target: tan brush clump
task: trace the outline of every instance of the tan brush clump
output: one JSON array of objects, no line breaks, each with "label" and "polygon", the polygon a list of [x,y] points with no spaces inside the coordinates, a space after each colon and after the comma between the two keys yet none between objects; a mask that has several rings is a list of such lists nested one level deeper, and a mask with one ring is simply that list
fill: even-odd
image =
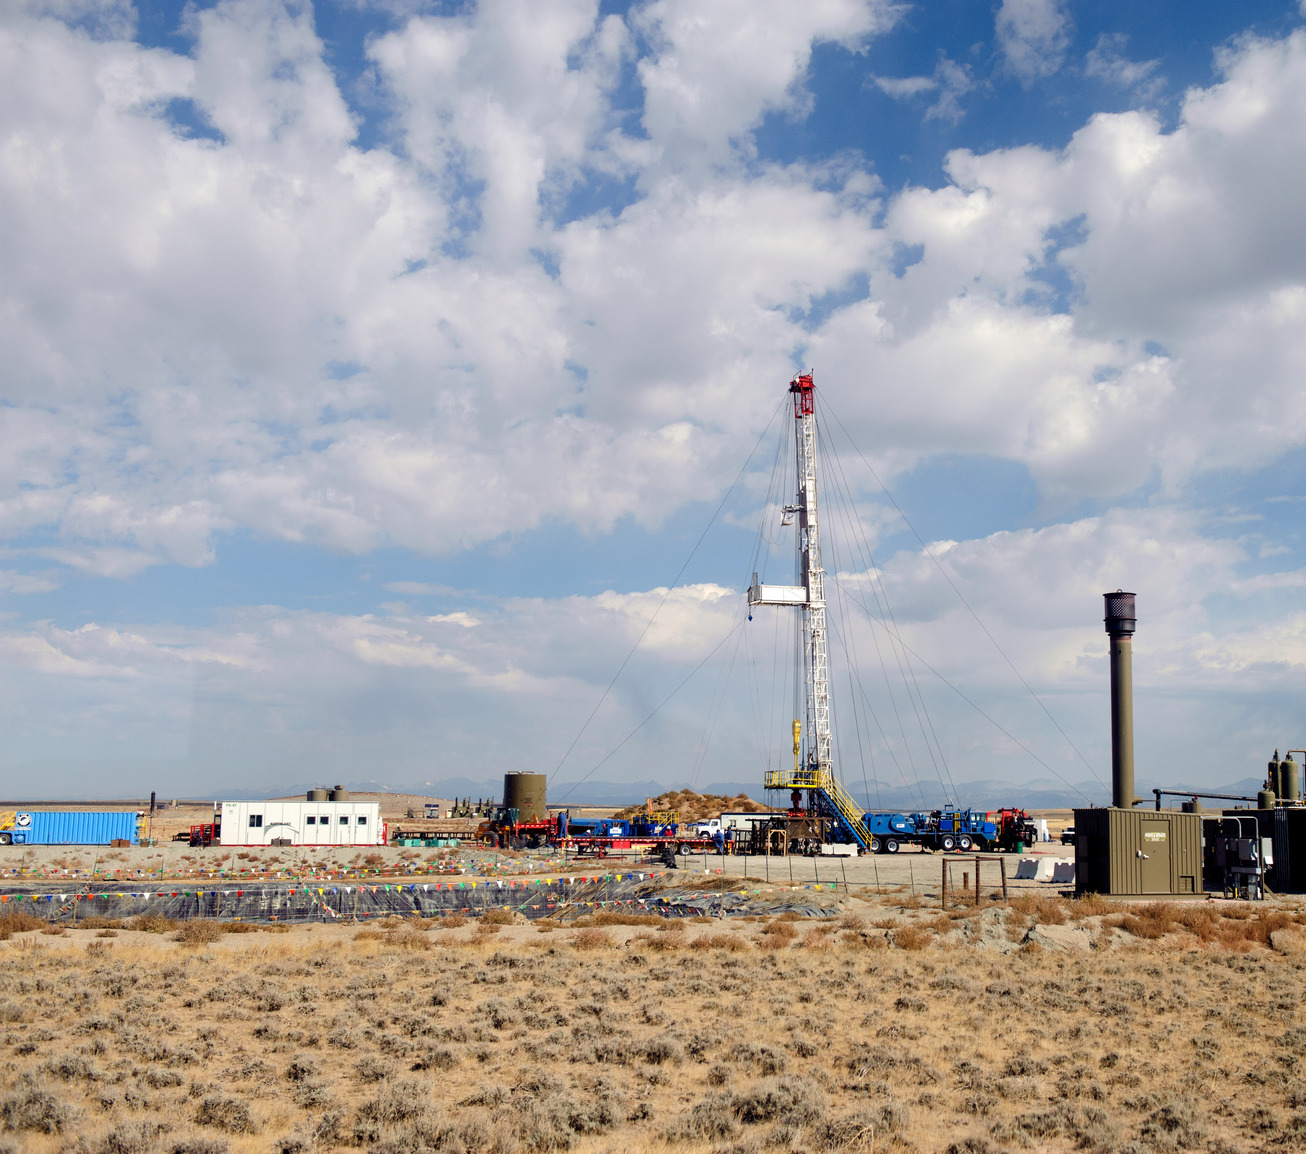
[{"label": "tan brush clump", "polygon": [[[1038,896],[947,913],[888,894],[822,919],[788,915],[687,921],[606,912],[530,925],[515,915],[468,919],[389,918],[370,926],[324,925],[268,934],[260,927],[152,921],[43,934],[49,923],[24,914],[0,917],[0,1057],[0,1150],[56,1154],[305,1154],[322,1150],[400,1152],[681,1151],[710,1154],[856,1150],[926,1154],[1032,1151],[1296,1150],[1306,1146],[1306,1026],[1297,1019],[1306,959],[1306,918],[1295,905],[1074,902]],[[1058,934],[1085,947],[1054,951]]]}]

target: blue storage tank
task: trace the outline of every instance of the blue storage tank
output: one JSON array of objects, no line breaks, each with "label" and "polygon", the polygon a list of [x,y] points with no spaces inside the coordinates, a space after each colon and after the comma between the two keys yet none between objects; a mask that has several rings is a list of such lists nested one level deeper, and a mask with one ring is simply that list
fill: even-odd
[{"label": "blue storage tank", "polygon": [[903,815],[896,813],[864,813],[863,818],[863,824],[868,831],[875,835],[888,836],[896,835],[903,836],[915,832],[915,824]]},{"label": "blue storage tank", "polygon": [[139,845],[138,818],[134,811],[75,812],[71,811],[18,811],[15,816],[11,840],[15,844],[48,845],[108,845],[115,840],[125,840],[134,845]]}]

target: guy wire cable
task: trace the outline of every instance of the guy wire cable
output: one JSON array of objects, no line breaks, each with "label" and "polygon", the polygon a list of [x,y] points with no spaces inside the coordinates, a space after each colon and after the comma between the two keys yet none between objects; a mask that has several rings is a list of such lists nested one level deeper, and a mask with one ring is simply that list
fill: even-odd
[{"label": "guy wire cable", "polygon": [[[920,772],[917,768],[911,742],[907,735],[906,727],[880,645],[878,636],[873,630],[871,636],[875,648],[886,690],[892,707],[903,749],[911,770],[911,780],[904,772],[885,733],[885,740],[908,790],[915,792],[921,805],[925,807],[925,796],[920,781]],[[921,721],[919,711],[911,694],[902,656],[894,643],[896,630],[886,629],[891,652],[898,667],[903,690],[906,690],[921,729],[921,736],[937,772],[938,765]],[[887,613],[887,591],[877,587],[872,577],[871,589],[882,618]],[[839,487],[833,478],[828,491],[834,496],[842,499]],[[869,561],[862,557],[861,562],[872,575],[874,571],[873,556]],[[861,557],[862,553],[857,533],[850,533]],[[842,511],[842,506],[834,502],[835,511]],[[864,613],[869,611],[862,605]]]},{"label": "guy wire cable", "polygon": [[[904,682],[926,745],[937,773],[941,763],[944,776],[955,800],[959,795],[948,765],[946,754],[938,738],[933,719],[925,702],[909,656],[905,656],[902,663],[905,667]],[[843,472],[842,463],[832,451],[830,455],[843,485],[843,489],[850,507],[855,509],[846,476]],[[883,594],[882,605],[896,634],[899,630],[881,577],[880,587]],[[864,542],[866,555],[875,572],[880,572],[874,565],[874,557],[868,542]],[[938,752],[937,761],[930,745],[931,737]],[[861,545],[863,539],[859,536],[854,539]],[[818,432],[823,431],[823,425],[818,425]],[[924,733],[928,724],[929,734]],[[915,698],[911,697],[914,688]],[[855,525],[855,514],[852,519]]]},{"label": "guy wire cable", "polygon": [[773,462],[753,550],[750,560],[750,572],[757,568],[763,545],[773,546],[780,544],[780,538],[773,539],[766,535],[765,525],[768,513],[774,503],[778,506],[783,504],[782,495],[783,482],[781,478],[784,453],[788,435],[783,431],[777,439],[776,453]]},{"label": "guy wire cable", "polygon": [[939,570],[964,606],[1018,678],[1074,752],[1085,765],[1099,785],[1106,789],[1104,781],[1068,735],[966,599],[945,569],[912,524],[891,493],[881,480],[870,463],[853,440],[837,414],[826,401],[825,404],[851,446],[917,540],[925,553]]},{"label": "guy wire cable", "polygon": [[567,789],[558,800],[564,800],[573,791],[587,780],[626,744],[678,693],[745,622],[745,618],[737,622],[726,635],[721,638],[713,648],[667,696],[619,743],[614,747],[579,780],[568,784]]},{"label": "guy wire cable", "polygon": [[749,630],[744,630],[742,635],[745,654],[746,684],[745,693],[751,718],[751,726],[756,752],[764,767],[767,759],[765,751],[760,702],[760,692],[756,656],[753,649]]},{"label": "guy wire cable", "polygon": [[[858,708],[858,701],[854,683],[859,683],[858,662],[851,615],[848,611],[846,594],[841,584],[835,579],[834,586],[840,607],[839,620],[841,628],[835,631],[845,655],[845,664],[849,685],[849,704],[855,728],[860,767],[862,772],[865,803],[870,806],[870,792],[866,774],[866,756],[870,754],[874,774],[874,757],[868,728],[864,747],[862,731],[862,713]],[[876,777],[876,808],[882,808],[879,781]]]},{"label": "guy wire cable", "polygon": [[[776,448],[760,513],[749,561],[749,572],[761,572],[761,579],[765,581],[766,559],[770,557],[771,548],[779,543],[779,538],[774,539],[767,535],[766,523],[773,506],[778,506],[781,500],[780,493],[783,483],[781,476],[783,452],[787,438],[783,428],[776,440]],[[754,705],[756,733],[763,733],[766,729],[762,722],[759,682],[756,665],[756,659],[746,629],[743,635],[745,642],[750,673],[750,684],[757,699]],[[770,764],[770,748],[774,738],[767,737],[765,747],[760,742],[758,751],[761,756],[764,769]],[[773,668],[773,689],[774,693],[774,672]]]},{"label": "guy wire cable", "polygon": [[[904,788],[915,793],[918,803],[925,809],[926,801],[902,721],[876,634],[872,631],[871,635],[889,696],[899,722],[899,728],[905,750],[913,771],[910,779],[898,759],[888,735],[870,701],[859,675],[856,680],[862,701],[880,731],[881,737],[897,769]],[[833,536],[831,540],[832,555],[835,559],[836,569],[831,576],[836,592],[845,608],[842,615],[845,626],[844,631],[837,635],[845,652],[845,660],[851,670],[855,670],[855,651],[850,655],[846,639],[852,636],[850,626],[851,616],[846,610],[847,593],[838,577],[838,555]],[[851,517],[855,522],[855,509],[851,512],[845,503],[848,499],[846,492],[841,492],[837,484],[832,483],[827,490],[832,496],[831,507],[835,517],[842,515],[846,521]],[[850,531],[849,535],[856,545],[859,539],[856,534]],[[877,779],[877,796],[880,785]]]},{"label": "guy wire cable", "polygon": [[[749,568],[751,572],[760,572],[760,579],[765,581],[773,548],[782,543],[783,536],[769,537],[765,528],[767,518],[784,505],[784,477],[785,451],[789,438],[788,430],[783,427],[776,441],[776,449],[764,504],[761,510],[757,537]],[[759,716],[759,725],[768,735],[766,741],[764,769],[772,769],[772,757],[775,752],[776,734],[773,721],[777,713],[777,693],[781,689],[778,675],[782,614],[769,614],[773,620],[771,690],[770,725],[765,724]],[[790,670],[786,664],[785,681],[787,682]],[[768,547],[763,554],[763,543]]]},{"label": "guy wire cable", "polygon": [[[1003,726],[977,704],[958,687],[900,639],[900,644],[914,655],[923,666],[1002,733],[1027,753],[1068,787],[1077,793],[1092,806],[1092,800],[1083,791],[1057,770],[1042,759],[1032,749]],[[889,627],[874,616],[865,605],[851,591],[849,595],[863,611],[871,622],[887,632]],[[831,577],[837,584],[839,579]]]},{"label": "guy wire cable", "polygon": [[708,717],[690,780],[689,788],[695,791],[716,726],[723,710],[741,641],[747,634],[747,629],[740,629],[726,666],[718,675],[718,680],[708,712]]},{"label": "guy wire cable", "polygon": [[[841,634],[849,683],[849,692],[856,731],[866,804],[870,806],[870,791],[866,776],[866,757],[870,758],[873,778],[876,782],[876,809],[882,809],[880,786],[875,766],[873,746],[868,728],[863,755],[862,713],[857,707],[858,696],[855,690],[860,684],[859,663],[852,617],[847,608],[847,596],[841,584],[836,580],[834,584],[841,606],[840,616],[843,623]],[[866,697],[863,689],[862,698]]]},{"label": "guy wire cable", "polygon": [[[923,806],[925,798],[921,791],[911,740],[907,736],[906,727],[879,643],[878,636],[872,631],[872,638],[875,645],[886,687],[898,726],[900,737],[916,783],[915,788]],[[919,711],[911,694],[903,657],[895,643],[896,630],[886,630],[889,641],[889,647],[899,671],[899,676],[920,725]],[[873,558],[868,559],[863,558],[861,563],[870,575],[870,587],[880,614],[881,619],[888,615],[887,592],[881,585],[877,586]],[[925,743],[927,751],[937,771],[937,762],[923,726],[920,726],[922,739]],[[859,543],[856,535],[852,533],[854,544]],[[837,487],[832,487],[832,492],[838,493]]]},{"label": "guy wire cable", "polygon": [[[944,774],[949,778],[949,788],[955,790],[943,751],[939,745],[929,713],[912,671],[910,661],[898,657],[895,649],[904,688],[913,707],[922,738],[937,773],[942,762]],[[840,461],[832,451],[827,456],[833,463],[831,482],[831,488],[844,503],[843,512],[851,525],[857,525],[856,507]],[[878,574],[873,554],[863,536],[854,527],[850,532],[850,536],[869,573]],[[875,576],[870,580],[883,616],[887,616],[893,624],[895,635],[897,630],[887,592],[881,580],[877,590]],[[925,732],[928,721],[930,733]],[[939,749],[935,758],[935,747]],[[926,717],[922,721],[922,711]],[[930,744],[934,736],[934,746]]]},{"label": "guy wire cable", "polygon": [[785,397],[776,408],[739,471],[719,503],[701,534],[656,608],[580,729],[549,776],[555,777],[595,717],[674,590],[701,544],[744,474],[754,455],[787,402]]},{"label": "guy wire cable", "polygon": [[[851,615],[846,612],[846,595],[836,580],[834,586],[841,603],[840,619],[843,627],[832,626],[831,630],[844,654],[844,662],[849,684],[849,707],[853,719],[866,806],[870,807],[870,792],[866,772],[866,756],[870,749],[870,733],[867,733],[865,746],[863,745],[862,724],[862,713],[857,707],[855,656],[850,650],[851,625]],[[877,778],[876,801],[877,809],[881,808],[879,783]]]}]

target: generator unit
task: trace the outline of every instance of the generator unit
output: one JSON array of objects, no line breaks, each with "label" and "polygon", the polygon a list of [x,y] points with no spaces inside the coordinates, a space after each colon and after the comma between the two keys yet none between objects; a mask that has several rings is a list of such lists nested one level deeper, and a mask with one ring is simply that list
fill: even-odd
[{"label": "generator unit", "polygon": [[1170,810],[1140,811],[1112,808],[1074,809],[1076,875],[1076,892],[1121,895],[1195,895],[1203,892],[1202,814]]}]

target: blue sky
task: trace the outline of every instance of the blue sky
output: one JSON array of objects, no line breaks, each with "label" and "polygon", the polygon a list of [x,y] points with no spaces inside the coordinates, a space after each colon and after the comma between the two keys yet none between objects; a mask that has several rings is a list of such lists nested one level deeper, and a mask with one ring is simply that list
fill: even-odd
[{"label": "blue sky", "polygon": [[[6,351],[0,370],[0,675],[7,740],[0,772],[7,793],[201,792],[330,778],[403,784],[529,768],[620,781],[754,781],[777,755],[789,711],[773,619],[735,628],[761,522],[774,575],[793,563],[766,495],[785,421],[770,422],[794,369],[814,366],[827,412],[833,560],[851,590],[877,588],[891,605],[936,736],[868,725],[857,763],[894,784],[946,758],[952,778],[1090,782],[1108,773],[1100,591],[1138,589],[1139,775],[1217,783],[1255,774],[1272,748],[1295,742],[1304,675],[1306,264],[1306,34],[1299,4],[993,2],[501,3],[23,0],[0,15],[0,325]],[[863,682],[835,706],[851,733],[857,696],[886,718],[911,701],[880,675],[873,624],[853,613],[845,636]],[[1074,743],[1059,734],[984,632],[993,633]],[[1037,760],[925,670],[926,661],[1038,755]],[[609,753],[702,662],[698,674],[616,753]],[[656,621],[610,693],[603,693],[655,609]]]}]

